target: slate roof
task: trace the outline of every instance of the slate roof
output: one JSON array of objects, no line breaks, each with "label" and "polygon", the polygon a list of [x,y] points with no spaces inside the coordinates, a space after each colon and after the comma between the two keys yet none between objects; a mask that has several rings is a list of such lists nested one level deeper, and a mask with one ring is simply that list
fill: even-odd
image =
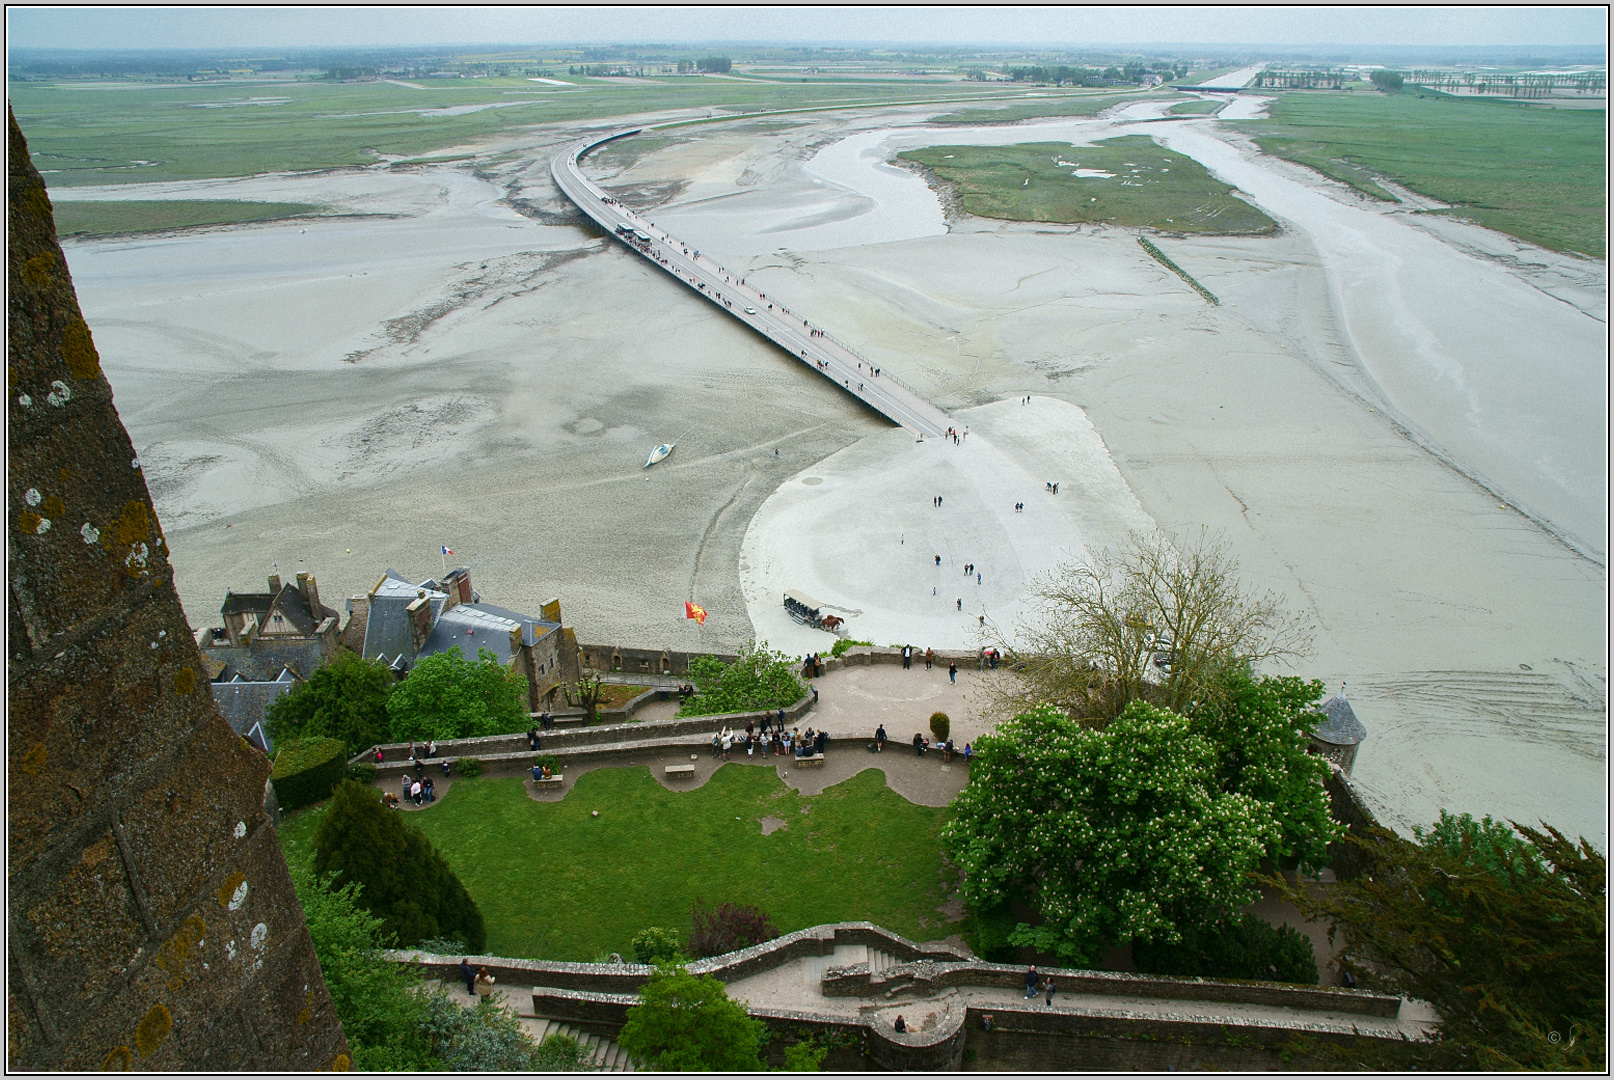
[{"label": "slate roof", "polygon": [[338,612],[321,603],[318,614],[295,583],[287,583],[276,593],[227,593],[220,615],[251,613],[258,614],[261,626],[272,611],[280,613],[305,637],[312,634],[326,617],[340,617]]},{"label": "slate roof", "polygon": [[[510,631],[520,627],[522,643],[529,646],[558,629],[560,625],[483,602],[461,603],[445,609],[448,596],[433,587],[438,583],[431,578],[417,585],[409,582],[390,568],[374,593],[368,618],[363,653],[366,658],[416,659],[459,647],[465,658],[474,662],[480,649],[489,649],[503,665],[511,660]],[[411,646],[407,609],[423,588],[431,600],[433,627],[417,654]]]},{"label": "slate roof", "polygon": [[1338,746],[1349,746],[1359,744],[1368,732],[1358,719],[1342,692],[1329,697],[1317,708],[1327,719],[1313,731],[1314,737],[1321,741]]},{"label": "slate roof", "polygon": [[267,753],[273,754],[273,741],[263,729],[264,715],[270,703],[293,688],[298,680],[288,671],[283,671],[274,681],[245,681],[217,682],[210,685],[221,713],[234,731],[253,742]]},{"label": "slate roof", "polygon": [[[367,620],[362,655],[367,659],[413,655],[407,608],[417,599],[417,593],[425,586],[412,584],[390,567],[374,592]],[[446,594],[434,589],[425,589],[432,602],[433,617],[440,613],[447,598]]]},{"label": "slate roof", "polygon": [[204,658],[212,662],[223,661],[224,667],[216,673],[212,672],[215,663],[209,663],[209,673],[213,681],[227,681],[238,676],[248,681],[268,681],[278,677],[283,668],[290,667],[299,678],[308,679],[325,659],[319,639],[295,640],[260,639],[252,646],[202,645]]}]

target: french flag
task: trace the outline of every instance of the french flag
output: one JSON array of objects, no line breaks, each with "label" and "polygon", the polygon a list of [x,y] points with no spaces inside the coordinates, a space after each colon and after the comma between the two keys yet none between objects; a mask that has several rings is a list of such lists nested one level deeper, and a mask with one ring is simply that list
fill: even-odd
[{"label": "french flag", "polygon": [[445,545],[441,546],[441,552],[443,556],[453,555],[455,553]]}]

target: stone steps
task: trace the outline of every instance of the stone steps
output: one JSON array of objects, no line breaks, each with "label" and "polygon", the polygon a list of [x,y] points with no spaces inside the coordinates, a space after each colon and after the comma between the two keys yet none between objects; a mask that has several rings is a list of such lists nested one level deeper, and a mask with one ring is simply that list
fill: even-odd
[{"label": "stone steps", "polygon": [[870,946],[867,950],[867,959],[870,975],[875,976],[886,970],[903,962],[887,953]]},{"label": "stone steps", "polygon": [[523,1025],[539,1044],[550,1035],[570,1036],[586,1049],[592,1052],[593,1071],[608,1071],[631,1072],[635,1071],[629,1058],[613,1040],[582,1031],[574,1026],[565,1022],[536,1017],[523,1017]]}]

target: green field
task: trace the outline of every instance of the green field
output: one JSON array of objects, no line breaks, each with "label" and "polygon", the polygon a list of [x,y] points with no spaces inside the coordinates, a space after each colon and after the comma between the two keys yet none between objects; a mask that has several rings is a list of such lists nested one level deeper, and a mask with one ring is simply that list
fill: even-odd
[{"label": "green field", "polygon": [[[957,932],[938,912],[948,893],[937,835],[946,810],[912,804],[888,788],[880,771],[869,769],[808,799],[782,783],[772,769],[731,763],[693,792],[670,792],[642,768],[601,769],[585,774],[560,803],[528,799],[520,779],[457,780],[435,807],[409,815],[453,866],[485,916],[490,954],[584,962],[614,951],[628,954],[633,934],[651,924],[688,931],[693,901],[755,903],[770,915],[781,933],[825,922],[866,919],[921,941]],[[307,860],[321,807],[287,818],[280,830],[288,861]],[[782,818],[789,826],[763,837],[759,818]]]},{"label": "green field", "polygon": [[1044,89],[1036,92],[1043,96],[1013,100],[999,106],[970,108],[929,118],[926,123],[946,125],[971,125],[1009,123],[1027,120],[1093,116],[1106,108],[1159,95],[1140,92],[1123,96],[1110,92],[1057,92]]},{"label": "green field", "polygon": [[1606,210],[1606,110],[1553,109],[1432,94],[1328,93],[1289,92],[1275,95],[1268,120],[1241,122],[1235,126],[1253,136],[1264,151],[1302,164],[1380,199],[1394,198],[1373,181],[1378,175],[1454,207],[1451,213],[1546,248],[1604,258]]},{"label": "green field", "polygon": [[622,83],[574,77],[575,87],[559,87],[513,78],[412,80],[413,86],[381,81],[352,83],[279,81],[254,83],[88,82],[17,82],[9,85],[10,103],[48,187],[240,176],[375,163],[377,155],[418,157],[490,136],[540,125],[674,109],[709,109],[715,114],[843,107],[899,101],[965,101],[1014,93],[983,84],[764,83],[692,78],[671,78]]},{"label": "green field", "polygon": [[[935,146],[903,153],[899,157],[922,164],[955,187],[966,211],[983,217],[1072,224],[1093,223],[1201,235],[1270,233],[1277,225],[1261,211],[1230,194],[1233,189],[1214,178],[1196,161],[1161,147],[1147,136],[1131,135],[1076,148],[1064,143],[1042,143],[997,147]],[[1079,177],[1072,174],[1075,166],[1113,174],[1108,177]]]},{"label": "green field", "polygon": [[315,204],[227,201],[221,200],[169,201],[61,201],[53,204],[58,235],[91,237],[140,233],[201,226],[224,225],[277,220],[318,215],[325,209]]},{"label": "green field", "polygon": [[1200,115],[1217,113],[1227,102],[1222,100],[1191,99],[1174,104],[1168,111],[1171,115]]}]

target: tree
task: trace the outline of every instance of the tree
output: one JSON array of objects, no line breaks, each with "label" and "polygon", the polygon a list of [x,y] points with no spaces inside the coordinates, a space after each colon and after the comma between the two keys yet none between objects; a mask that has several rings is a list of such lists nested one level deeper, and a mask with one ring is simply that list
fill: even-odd
[{"label": "tree", "polygon": [[317,669],[309,678],[272,702],[265,714],[268,730],[277,743],[306,738],[329,737],[343,740],[350,756],[389,739],[387,702],[396,680],[387,666],[344,649],[329,663]]},{"label": "tree", "polygon": [[730,72],[732,64],[730,58],[712,56],[703,58],[697,61],[698,70],[703,72],[725,74]]},{"label": "tree", "polygon": [[963,873],[963,897],[976,911],[988,911],[1019,898],[1035,905],[1043,925],[1018,924],[1009,940],[1089,964],[1108,946],[1129,939],[1178,941],[1182,930],[1222,919],[1257,898],[1246,879],[1280,832],[1267,806],[1248,796],[1218,789],[1215,744],[1194,731],[1186,718],[1136,702],[1102,732],[1082,727],[1053,706],[1042,706],[1015,717],[979,740],[968,786],[954,801],[941,841]]},{"label": "tree", "polygon": [[568,703],[575,707],[582,707],[585,711],[587,724],[596,723],[598,705],[603,693],[602,679],[597,675],[582,675],[575,682],[563,685],[563,692]]},{"label": "tree", "polygon": [[418,974],[387,959],[380,953],[382,922],[359,903],[357,882],[337,886],[330,875],[311,875],[306,868],[294,865],[291,872],[324,980],[353,1053],[354,1068],[367,1071],[419,1071],[432,1067],[430,1044],[419,1030],[426,1011],[415,991],[420,982]]},{"label": "tree", "polygon": [[715,956],[770,940],[778,936],[778,932],[768,915],[753,905],[726,903],[710,906],[698,898],[692,908],[693,933],[690,938],[690,950],[699,957]]},{"label": "tree", "polygon": [[1482,823],[1445,818],[1422,842],[1410,842],[1377,826],[1345,840],[1367,855],[1368,871],[1327,890],[1311,890],[1272,880],[1309,918],[1327,919],[1345,940],[1338,963],[1366,986],[1430,1002],[1442,1017],[1432,1046],[1393,1053],[1373,1067],[1406,1067],[1409,1056],[1421,1067],[1448,1070],[1606,1070],[1606,859],[1582,837],[1577,845],[1543,822],[1541,831],[1511,823],[1520,838],[1517,847],[1499,846]]},{"label": "tree", "polygon": [[1041,703],[1053,703],[1073,718],[1100,727],[1139,699],[1182,713],[1219,696],[1228,676],[1264,661],[1301,655],[1309,646],[1309,635],[1296,615],[1284,611],[1282,597],[1246,593],[1237,582],[1238,565],[1225,542],[1202,535],[1193,547],[1180,547],[1165,536],[1135,534],[1118,555],[1103,551],[1088,563],[1065,564],[1036,580],[1031,594],[1035,615],[1016,631],[1017,644],[996,633],[996,646],[1014,658],[1018,679],[993,681],[997,711],[1007,716]]},{"label": "tree", "polygon": [[1185,931],[1181,942],[1135,942],[1131,953],[1140,973],[1225,979],[1267,980],[1315,985],[1320,981],[1313,945],[1307,936],[1287,925],[1278,928],[1252,915],[1242,914],[1212,925]]},{"label": "tree", "polygon": [[1383,92],[1393,92],[1400,91],[1404,85],[1404,77],[1401,73],[1380,69],[1370,73],[1370,81]]},{"label": "tree", "polygon": [[411,946],[425,939],[455,937],[464,941],[469,952],[480,953],[485,946],[485,929],[480,911],[446,861],[419,830],[405,822],[399,813],[382,805],[375,790],[349,780],[337,785],[313,839],[315,874],[334,874],[338,885],[356,882],[361,886],[358,902],[382,920],[382,932],[401,946]]},{"label": "tree", "polygon": [[733,664],[726,664],[710,656],[695,656],[690,663],[690,677],[698,692],[682,706],[678,716],[692,716],[779,708],[794,704],[806,693],[795,673],[795,664],[781,653],[770,650],[766,641],[745,644]]},{"label": "tree", "polygon": [[477,662],[467,661],[457,646],[420,660],[393,691],[386,705],[393,740],[456,739],[525,731],[531,723],[525,705],[526,683],[500,665],[495,655],[486,649],[479,650]]},{"label": "tree", "polygon": [[765,1026],[749,1015],[743,1006],[729,999],[722,981],[710,976],[694,976],[678,965],[660,965],[639,992],[640,1004],[628,1009],[626,1022],[617,1041],[641,1069],[664,1071],[762,1071],[759,1051]]},{"label": "tree", "polygon": [[1247,670],[1231,672],[1220,695],[1190,712],[1190,728],[1216,744],[1218,784],[1222,790],[1240,793],[1266,804],[1280,829],[1266,854],[1280,862],[1295,860],[1308,871],[1328,863],[1327,845],[1343,837],[1344,829],[1334,821],[1326,788],[1329,766],[1323,758],[1309,752],[1309,734],[1321,718],[1314,708],[1325,690],[1319,681],[1306,682],[1294,677],[1265,677],[1255,680]]}]

